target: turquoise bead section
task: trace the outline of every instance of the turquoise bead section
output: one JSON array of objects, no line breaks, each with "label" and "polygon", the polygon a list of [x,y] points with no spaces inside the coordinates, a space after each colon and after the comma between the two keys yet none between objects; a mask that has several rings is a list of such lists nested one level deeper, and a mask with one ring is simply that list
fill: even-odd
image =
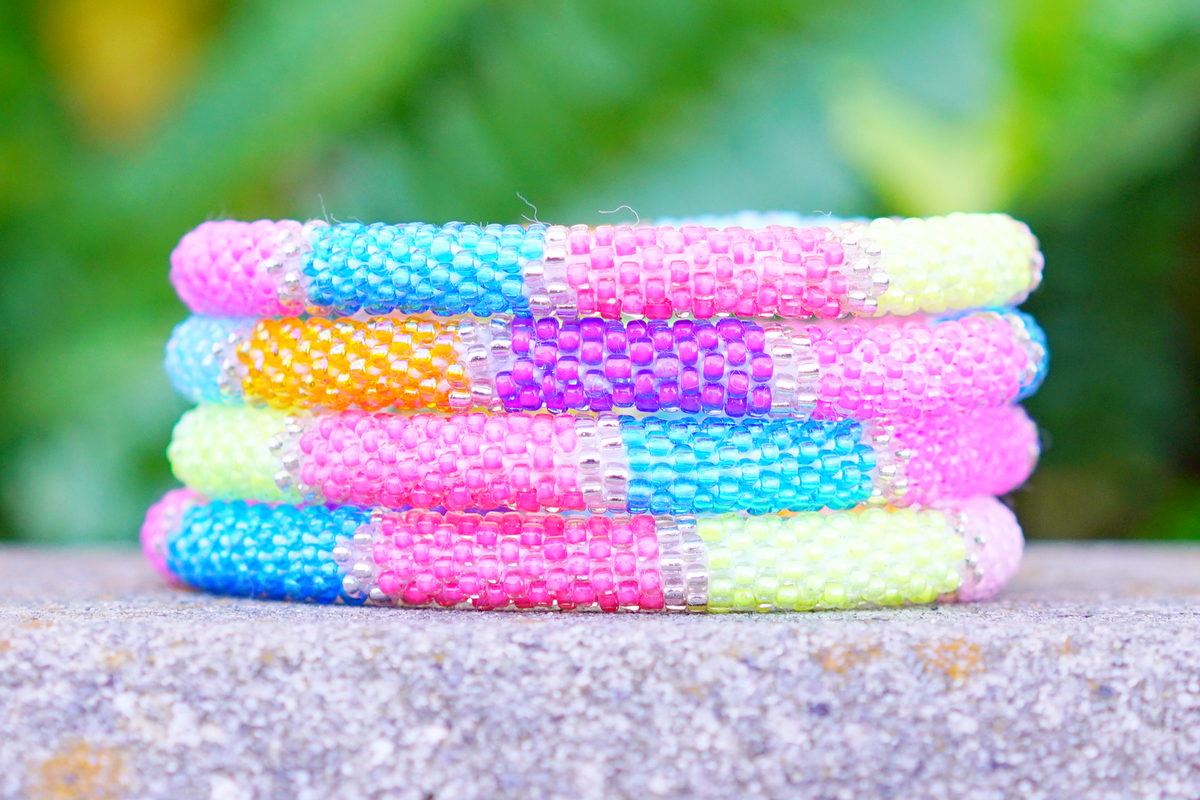
[{"label": "turquoise bead section", "polygon": [[251,318],[223,317],[192,315],[176,326],[166,348],[165,369],[173,386],[182,396],[195,403],[232,403],[234,399],[224,394],[220,388],[220,376],[223,366],[223,358],[219,351],[232,337],[240,341],[253,327],[255,320]]},{"label": "turquoise bead section", "polygon": [[305,255],[303,271],[308,280],[308,302],[347,316],[361,311],[371,314],[432,312],[438,316],[471,313],[482,317],[500,313],[529,314],[529,304],[522,291],[520,262],[543,257],[546,226],[538,223],[527,226],[479,225],[451,222],[440,227],[420,222],[399,225],[343,223],[315,228],[311,234],[312,251]]},{"label": "turquoise bead section", "polygon": [[874,485],[871,472],[876,463],[876,453],[870,445],[863,443],[863,424],[851,420],[838,423],[793,420],[753,421],[715,418],[693,419],[620,417],[620,429],[630,468],[628,511],[635,514],[716,513],[745,510],[752,514],[848,509],[870,499]]},{"label": "turquoise bead section", "polygon": [[1010,316],[1010,322],[1015,325],[1022,325],[1025,333],[1030,339],[1035,356],[1040,352],[1041,360],[1035,360],[1036,370],[1032,379],[1023,385],[1021,390],[1014,402],[1021,402],[1036,393],[1044,381],[1048,371],[1050,359],[1050,353],[1046,336],[1044,330],[1036,322],[1032,316],[1018,309],[996,309],[1000,313]]},{"label": "turquoise bead section", "polygon": [[307,508],[216,501],[192,507],[185,512],[180,528],[167,542],[167,567],[185,583],[210,592],[238,596],[323,603],[341,602],[362,603],[343,594],[342,573],[332,556],[338,536],[352,536],[371,517],[367,510],[355,507]]}]

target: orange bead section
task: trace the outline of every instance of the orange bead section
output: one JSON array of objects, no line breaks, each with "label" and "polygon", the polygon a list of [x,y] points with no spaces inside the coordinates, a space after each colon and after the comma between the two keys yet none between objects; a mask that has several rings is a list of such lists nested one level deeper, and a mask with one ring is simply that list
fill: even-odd
[{"label": "orange bead section", "polygon": [[353,408],[377,410],[392,406],[402,410],[451,410],[464,408],[470,401],[465,368],[454,348],[455,333],[448,326],[427,320],[382,318],[368,321],[284,318],[259,320],[249,337],[238,346],[237,357],[243,368],[242,386],[247,399],[276,407],[322,407],[334,410]]}]

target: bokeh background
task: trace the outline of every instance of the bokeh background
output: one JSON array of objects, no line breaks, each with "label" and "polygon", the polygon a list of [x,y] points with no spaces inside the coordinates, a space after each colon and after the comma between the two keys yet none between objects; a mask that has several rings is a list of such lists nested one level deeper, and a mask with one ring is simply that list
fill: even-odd
[{"label": "bokeh background", "polygon": [[884,1],[664,0],[249,0],[6,0],[0,14],[0,537],[42,542],[133,541],[144,508],[172,484],[163,451],[182,408],[161,371],[162,344],[185,312],[167,284],[168,254],[181,234],[206,218],[323,217],[345,220],[520,221],[528,197],[541,221],[601,221],[598,211],[628,204],[643,218],[770,208],[858,215],[927,215],[956,210],[1005,210],[1029,222],[1044,244],[1047,280],[1027,306],[1047,329],[1053,352],[1052,376],[1029,406],[1045,431],[1046,449],[1039,473],[1014,499],[1030,537],[1200,537],[1200,442],[1196,414],[1200,373],[1200,4],[1194,0],[899,0]]}]

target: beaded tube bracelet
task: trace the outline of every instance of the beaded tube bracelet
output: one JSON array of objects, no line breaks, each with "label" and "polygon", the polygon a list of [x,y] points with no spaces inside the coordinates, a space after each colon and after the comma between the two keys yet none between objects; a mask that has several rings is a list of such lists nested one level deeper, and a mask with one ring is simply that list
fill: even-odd
[{"label": "beaded tube bracelet", "polygon": [[1037,391],[1049,361],[1043,332],[1028,315],[1009,309],[969,313],[951,319],[922,317],[846,322],[760,322],[725,319],[718,322],[568,321],[499,316],[483,322],[470,317],[436,320],[410,318],[257,320],[194,316],[177,326],[167,347],[166,369],[175,387],[193,402],[266,404],[276,408],[381,409],[457,411],[590,410],[633,408],[643,412],[675,411],[709,414],[869,419],[884,413],[905,420],[1018,401]]},{"label": "beaded tube bracelet", "polygon": [[711,612],[830,609],[954,600],[969,601],[992,597],[1017,570],[1024,541],[1014,515],[995,498],[981,496],[936,509],[879,509],[793,516],[565,516],[510,513],[467,514],[423,511],[389,512],[353,507],[302,507],[210,502],[186,489],[173,491],[149,511],[140,535],[149,560],[172,580],[216,593],[323,603],[526,609],[537,608]]},{"label": "beaded tube bracelet", "polygon": [[206,222],[184,236],[171,255],[171,283],[192,312],[218,316],[342,315],[434,312],[439,315],[508,313],[569,319],[596,314],[607,319],[735,316],[746,317],[827,318],[932,312],[1019,304],[1040,282],[1043,263],[1037,241],[1025,225],[1004,214],[952,214],[946,217],[862,222],[822,219],[812,226],[714,229],[699,225],[648,227],[515,225],[339,223],[332,226],[320,221]]},{"label": "beaded tube bracelet", "polygon": [[351,411],[290,414],[281,410],[202,405],[186,413],[175,428],[168,455],[176,476],[187,486],[214,499],[450,509],[646,513],[775,512],[849,508],[864,502],[899,505],[1012,491],[1030,475],[1039,451],[1036,427],[1018,405],[981,409],[966,414],[904,422],[739,421],[715,418],[636,418],[609,413],[408,415]]}]

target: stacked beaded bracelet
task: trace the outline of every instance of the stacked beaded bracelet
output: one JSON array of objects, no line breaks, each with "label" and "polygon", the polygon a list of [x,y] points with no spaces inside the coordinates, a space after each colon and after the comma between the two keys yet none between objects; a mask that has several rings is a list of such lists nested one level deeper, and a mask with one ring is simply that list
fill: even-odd
[{"label": "stacked beaded bracelet", "polygon": [[609,410],[615,408],[709,414],[869,419],[881,414],[907,419],[1017,401],[1035,392],[1046,370],[1047,354],[1043,333],[1029,316],[1013,310],[965,313],[959,317],[812,323],[723,320],[716,322],[632,322],[514,318],[427,320],[414,318],[250,320],[194,316],[177,326],[167,347],[166,369],[178,391],[195,402],[265,404],[279,408],[474,410]]},{"label": "stacked beaded bracelet", "polygon": [[515,225],[339,224],[284,222],[207,222],[185,236],[171,256],[171,280],[183,302],[195,313],[223,316],[340,315],[432,312],[439,315],[504,313],[570,319],[596,315],[607,319],[747,317],[824,318],[907,314],[1019,304],[1040,281],[1043,260],[1029,228],[1003,214],[953,214],[943,218],[846,222],[824,219],[811,226],[713,229],[700,225],[644,227]]},{"label": "stacked beaded bracelet", "polygon": [[241,407],[202,406],[183,415],[168,451],[175,475],[189,487],[215,499],[348,504],[389,508],[514,509],[521,511],[579,511],[629,513],[792,512],[850,508],[861,503],[904,505],[1011,491],[1028,477],[1039,453],[1036,428],[1018,405],[987,408],[961,415],[896,422],[884,418],[867,422],[740,421],[716,418],[638,419],[609,413],[408,415],[351,411],[303,413]]},{"label": "stacked beaded bracelet", "polygon": [[933,510],[872,510],[790,516],[562,516],[513,513],[387,512],[355,507],[300,507],[211,502],[187,490],[174,490],[148,512],[142,531],[142,544],[150,560],[168,577],[195,587],[224,594],[329,603],[457,607],[725,611],[802,610],[989,598],[1015,573],[1024,541],[1012,512],[992,497],[976,497]]},{"label": "stacked beaded bracelet", "polygon": [[1044,336],[1031,318],[1013,309],[1041,280],[1042,257],[1027,227],[1002,214],[955,214],[943,218],[849,222],[784,215],[632,226],[362,224],[207,222],[185,236],[171,256],[171,283],[195,315],[177,328],[167,348],[167,370],[180,393],[201,404],[177,424],[168,456],[185,485],[149,510],[141,536],[148,557],[169,579],[220,593],[294,600],[442,607],[713,611],[834,608],[990,598],[1017,569],[1023,538],[1012,514],[994,498],[1025,481],[1040,454],[1036,429],[1017,403],[1037,390],[1048,365]]}]

